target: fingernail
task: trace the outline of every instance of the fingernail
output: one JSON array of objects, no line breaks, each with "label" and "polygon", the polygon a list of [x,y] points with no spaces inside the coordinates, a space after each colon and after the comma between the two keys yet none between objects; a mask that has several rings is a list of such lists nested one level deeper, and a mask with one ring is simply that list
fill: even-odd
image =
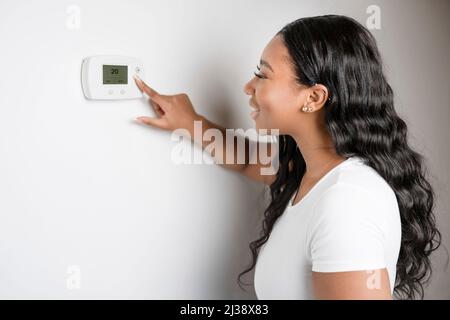
[{"label": "fingernail", "polygon": [[144,124],[146,123],[140,118],[136,118],[135,120],[139,123]]},{"label": "fingernail", "polygon": [[134,79],[140,82],[142,82],[142,80],[136,75],[132,76],[134,77]]}]

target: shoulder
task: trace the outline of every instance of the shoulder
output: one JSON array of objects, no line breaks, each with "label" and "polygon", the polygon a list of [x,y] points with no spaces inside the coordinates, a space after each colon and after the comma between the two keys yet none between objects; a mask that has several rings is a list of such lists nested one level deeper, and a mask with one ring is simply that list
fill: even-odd
[{"label": "shoulder", "polygon": [[333,272],[357,270],[373,270],[386,267],[391,261],[389,257],[395,251],[400,240],[401,230],[400,215],[395,193],[386,181],[372,168],[359,161],[353,160],[340,167],[329,183],[323,188],[313,204],[311,217],[308,223],[306,238],[309,255],[313,265],[313,271],[320,272]]},{"label": "shoulder", "polygon": [[391,206],[397,204],[395,192],[388,183],[375,169],[364,163],[362,159],[358,157],[352,157],[341,167],[323,189],[320,195],[316,200],[315,207],[329,203],[337,204],[342,203],[348,207],[362,205],[375,204],[380,205],[384,204]]},{"label": "shoulder", "polygon": [[370,224],[375,228],[386,231],[391,226],[397,225],[399,221],[399,209],[395,193],[388,183],[372,168],[358,158],[350,161],[340,168],[330,181],[321,191],[321,192],[315,200],[312,207],[313,212],[310,224],[310,229],[323,228],[327,226],[331,228],[335,228],[340,225],[344,232],[352,232],[351,226],[360,228],[361,226]]}]

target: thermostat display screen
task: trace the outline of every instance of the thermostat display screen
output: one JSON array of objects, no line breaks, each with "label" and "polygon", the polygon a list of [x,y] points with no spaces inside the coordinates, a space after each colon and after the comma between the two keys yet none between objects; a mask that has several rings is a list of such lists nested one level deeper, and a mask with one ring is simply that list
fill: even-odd
[{"label": "thermostat display screen", "polygon": [[126,65],[103,65],[103,84],[127,84],[128,74],[128,66]]}]

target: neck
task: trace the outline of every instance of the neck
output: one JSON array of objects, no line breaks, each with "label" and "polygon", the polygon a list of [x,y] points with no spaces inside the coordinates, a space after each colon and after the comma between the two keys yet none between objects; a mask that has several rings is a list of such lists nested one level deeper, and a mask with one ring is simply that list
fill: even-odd
[{"label": "neck", "polygon": [[324,174],[323,170],[327,171],[330,166],[332,167],[345,160],[345,158],[337,154],[330,135],[324,130],[309,130],[304,133],[300,132],[292,135],[306,163],[306,170],[304,176],[312,179],[319,178]]}]

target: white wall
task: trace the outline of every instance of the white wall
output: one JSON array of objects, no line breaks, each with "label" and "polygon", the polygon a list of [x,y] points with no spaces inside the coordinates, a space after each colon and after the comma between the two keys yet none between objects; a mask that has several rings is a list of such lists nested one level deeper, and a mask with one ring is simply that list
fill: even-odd
[{"label": "white wall", "polygon": [[[95,54],[120,54],[138,57],[144,61],[147,82],[162,93],[187,92],[199,112],[216,122],[233,128],[250,128],[253,124],[249,116],[248,99],[241,89],[254,70],[263,48],[273,35],[286,23],[303,16],[337,13],[349,15],[365,23],[367,5],[378,4],[382,10],[382,29],[373,31],[379,42],[398,101],[398,109],[410,122],[416,145],[429,156],[431,170],[437,177],[439,222],[448,234],[450,227],[447,213],[441,212],[450,205],[447,195],[450,177],[446,167],[450,160],[447,148],[449,111],[448,19],[444,16],[450,6],[443,1],[232,1],[23,1],[1,0],[0,9],[0,298],[120,298],[255,299],[253,289],[243,293],[236,285],[236,276],[250,260],[248,243],[256,237],[263,206],[263,187],[218,166],[204,165],[175,165],[171,160],[172,143],[169,133],[136,124],[133,120],[138,115],[154,115],[145,100],[102,102],[84,100],[80,84],[80,65],[83,57]],[[427,297],[450,298],[450,278],[438,256],[436,274]],[[81,289],[67,289],[68,268],[74,265],[81,271]],[[80,8],[80,28],[71,29],[66,24],[71,14],[66,11],[72,4]],[[450,238],[443,232],[447,247]]]}]

